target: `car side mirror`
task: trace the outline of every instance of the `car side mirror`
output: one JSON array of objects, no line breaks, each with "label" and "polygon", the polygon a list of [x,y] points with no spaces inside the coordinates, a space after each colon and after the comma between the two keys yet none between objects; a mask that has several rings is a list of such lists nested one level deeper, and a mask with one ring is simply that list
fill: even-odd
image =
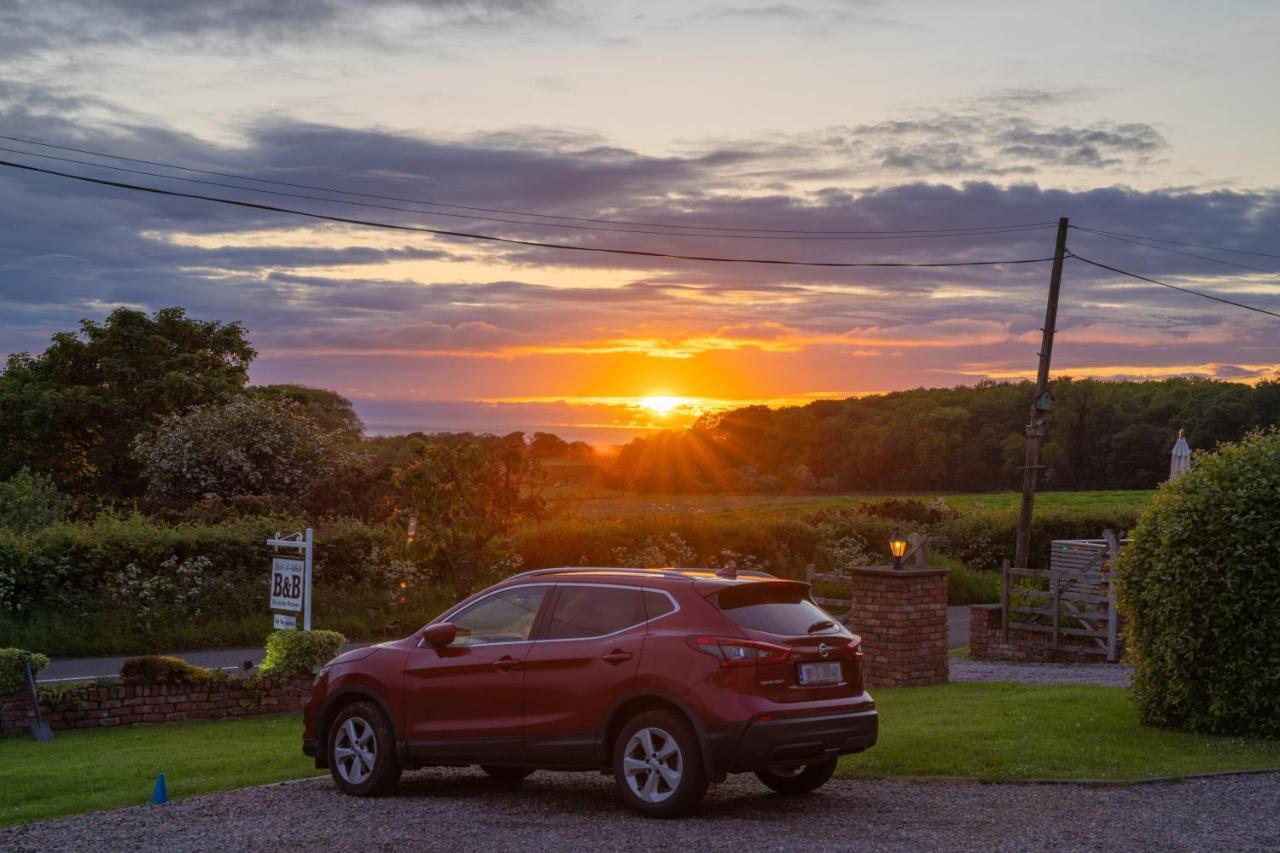
[{"label": "car side mirror", "polygon": [[457,633],[456,628],[453,623],[438,623],[426,627],[421,634],[421,642],[437,649],[448,646],[455,640]]}]

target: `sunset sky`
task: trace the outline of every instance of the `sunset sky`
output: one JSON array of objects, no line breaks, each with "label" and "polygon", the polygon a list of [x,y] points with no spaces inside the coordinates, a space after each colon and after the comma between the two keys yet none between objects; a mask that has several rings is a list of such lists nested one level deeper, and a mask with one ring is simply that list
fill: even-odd
[{"label": "sunset sky", "polygon": [[[1274,91],[1280,78],[1280,5],[1267,2],[1073,2],[662,2],[233,0],[187,4],[139,0],[0,0],[0,135],[233,174],[456,206],[448,208],[364,198],[365,208],[318,191],[270,187],[317,198],[299,199],[108,170],[91,162],[221,183],[228,179],[0,140],[0,159],[85,175],[338,215],[566,244],[703,255],[831,261],[1013,260],[1050,256],[1057,217],[1091,228],[1253,252],[1236,254],[1166,243],[1167,252],[1076,230],[1069,248],[1097,261],[1276,312],[1280,304],[1280,116]],[[698,412],[757,400],[770,404],[1034,373],[1049,265],[866,269],[707,263],[541,249],[333,224],[0,169],[0,353],[43,350],[51,334],[124,305],[152,310],[177,303],[199,318],[243,321],[259,354],[251,379],[328,386],[351,398],[370,429],[546,429],[599,443],[627,440],[639,428],[687,423]],[[1067,261],[1054,374],[1111,377],[1190,375],[1252,380],[1280,370],[1280,321]],[[881,239],[775,239],[780,232],[915,231],[1045,223],[1043,227],[997,233]],[[582,221],[471,212],[456,205],[658,226],[553,227]]]}]

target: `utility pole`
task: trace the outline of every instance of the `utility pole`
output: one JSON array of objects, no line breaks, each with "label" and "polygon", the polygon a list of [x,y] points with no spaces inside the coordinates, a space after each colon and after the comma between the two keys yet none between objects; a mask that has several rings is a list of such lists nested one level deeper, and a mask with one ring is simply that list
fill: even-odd
[{"label": "utility pole", "polygon": [[1024,469],[1022,494],[1014,560],[1014,568],[1026,568],[1028,563],[1030,531],[1035,495],[1041,466],[1039,462],[1040,445],[1045,433],[1045,416],[1051,406],[1052,396],[1048,389],[1049,374],[1067,235],[1069,225],[1067,216],[1059,220],[1048,296],[1034,397],[1031,403],[1029,421],[1026,429],[1027,445]]}]

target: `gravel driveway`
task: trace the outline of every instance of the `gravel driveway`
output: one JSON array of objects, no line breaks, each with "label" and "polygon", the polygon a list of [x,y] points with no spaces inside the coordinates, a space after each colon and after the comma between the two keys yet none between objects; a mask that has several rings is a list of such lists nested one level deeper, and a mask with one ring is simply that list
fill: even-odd
[{"label": "gravel driveway", "polygon": [[1280,774],[1259,774],[1123,787],[836,781],[810,796],[790,799],[771,794],[748,775],[715,787],[699,815],[670,822],[636,817],[618,806],[610,780],[597,774],[538,773],[516,788],[497,786],[476,770],[429,770],[406,775],[397,796],[363,801],[339,795],[327,779],[246,789],[171,803],[162,807],[141,806],[0,830],[0,849],[20,851],[73,850],[204,851],[239,850],[358,850],[541,851],[680,850],[959,850],[1276,850],[1280,840]]},{"label": "gravel driveway", "polygon": [[964,659],[952,659],[949,664],[951,681],[1002,681],[1035,684],[1087,684],[1116,687],[1129,687],[1132,679],[1132,667],[1118,664],[1088,664],[1029,663]]}]

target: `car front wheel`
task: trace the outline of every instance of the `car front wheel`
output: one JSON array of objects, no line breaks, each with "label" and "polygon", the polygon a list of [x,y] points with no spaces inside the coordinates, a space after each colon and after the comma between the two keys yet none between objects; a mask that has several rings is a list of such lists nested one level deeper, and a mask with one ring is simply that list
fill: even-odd
[{"label": "car front wheel", "polygon": [[799,794],[808,793],[822,786],[832,777],[837,765],[835,757],[813,764],[766,768],[755,773],[761,782],[774,791],[781,794]]},{"label": "car front wheel", "polygon": [[342,709],[330,727],[328,735],[328,757],[331,774],[338,788],[345,793],[357,796],[370,796],[386,792],[394,788],[401,774],[401,768],[397,757],[391,725],[379,707],[371,702],[356,702]]},{"label": "car front wheel", "polygon": [[698,741],[689,724],[676,713],[665,711],[653,711],[637,715],[624,726],[614,746],[613,765],[616,785],[620,796],[631,808],[645,816],[663,818],[684,814],[696,807],[704,798],[708,785]]}]

